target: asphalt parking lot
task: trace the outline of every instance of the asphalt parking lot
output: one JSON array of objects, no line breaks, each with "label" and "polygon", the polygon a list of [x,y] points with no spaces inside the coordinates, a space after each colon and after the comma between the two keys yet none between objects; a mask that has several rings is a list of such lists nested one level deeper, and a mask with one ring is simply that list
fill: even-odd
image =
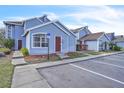
[{"label": "asphalt parking lot", "polygon": [[99,58],[97,58],[95,59],[72,63],[55,66],[43,68],[39,68],[38,71],[42,77],[44,77],[50,86],[50,87],[57,88],[123,88],[124,86],[124,53],[122,54],[113,55]]}]

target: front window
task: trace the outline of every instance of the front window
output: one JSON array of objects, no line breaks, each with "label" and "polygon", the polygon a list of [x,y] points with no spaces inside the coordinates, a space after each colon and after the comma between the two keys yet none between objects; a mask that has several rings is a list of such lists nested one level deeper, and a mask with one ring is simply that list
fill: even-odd
[{"label": "front window", "polygon": [[48,43],[47,34],[34,34],[33,37],[33,47],[48,47]]}]

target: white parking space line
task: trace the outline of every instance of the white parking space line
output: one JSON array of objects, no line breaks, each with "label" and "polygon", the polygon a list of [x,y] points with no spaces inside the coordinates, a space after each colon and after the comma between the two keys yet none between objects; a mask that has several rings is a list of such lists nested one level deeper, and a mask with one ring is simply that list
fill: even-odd
[{"label": "white parking space line", "polygon": [[124,67],[122,66],[117,65],[108,63],[95,61],[96,60],[90,60],[93,61],[95,63],[103,64],[112,66],[120,68],[123,68],[124,70]]},{"label": "white parking space line", "polygon": [[112,57],[117,58],[119,58],[124,59],[124,57],[123,57],[119,55],[115,55]]},{"label": "white parking space line", "polygon": [[103,59],[107,59],[117,61],[122,61],[122,59],[118,59],[113,57],[113,58],[108,57]]},{"label": "white parking space line", "polygon": [[91,70],[89,70],[85,68],[72,64],[68,64],[70,65],[77,68],[91,73],[105,78],[113,81],[121,84],[124,85],[124,82],[118,80],[107,76],[93,71]]}]

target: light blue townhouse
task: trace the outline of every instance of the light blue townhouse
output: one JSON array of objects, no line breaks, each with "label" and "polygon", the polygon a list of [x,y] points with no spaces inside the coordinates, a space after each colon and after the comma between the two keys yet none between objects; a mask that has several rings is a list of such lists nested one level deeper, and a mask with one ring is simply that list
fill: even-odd
[{"label": "light blue townhouse", "polygon": [[83,44],[81,40],[79,39],[87,35],[91,34],[91,32],[88,27],[89,26],[83,26],[85,27],[81,27],[76,29],[71,29],[71,31],[75,34],[77,38],[76,39],[77,41],[76,46],[76,50],[80,51],[79,50],[81,51],[82,50],[87,50],[87,45]]},{"label": "light blue townhouse", "polygon": [[14,50],[19,50],[23,47],[28,49],[30,55],[43,55],[48,53],[48,49],[49,47],[49,52],[50,54],[57,53],[62,53],[75,52],[76,50],[76,35],[72,32],[65,26],[60,22],[57,20],[51,20],[46,16],[48,15],[44,15],[40,17],[36,17],[21,21],[4,21],[5,26],[6,30],[6,38],[9,38],[14,39],[15,44],[14,46]]},{"label": "light blue townhouse", "polygon": [[78,50],[87,50],[100,51],[109,50],[109,43],[113,37],[113,32],[111,35],[110,33],[106,35],[107,34],[103,32],[93,33],[88,29],[88,26],[84,26],[86,27],[83,27],[71,30],[73,32],[74,32],[77,37],[76,40],[77,38],[77,51],[79,47],[80,49]]},{"label": "light blue townhouse", "polygon": [[76,29],[71,29],[71,30],[76,36],[78,41],[81,37],[82,37],[86,35],[91,34],[91,32],[88,28],[88,26],[83,26],[85,27],[81,27]]},{"label": "light blue townhouse", "polygon": [[112,43],[122,48],[124,48],[124,36],[122,35],[118,35],[117,37],[116,35],[112,41]]}]

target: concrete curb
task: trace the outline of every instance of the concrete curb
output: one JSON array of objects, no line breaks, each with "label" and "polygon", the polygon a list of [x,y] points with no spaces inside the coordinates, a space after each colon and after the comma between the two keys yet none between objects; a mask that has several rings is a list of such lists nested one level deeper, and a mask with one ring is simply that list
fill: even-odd
[{"label": "concrete curb", "polygon": [[33,66],[33,67],[37,69],[41,68],[45,68],[55,66],[67,64],[71,63],[75,63],[76,62],[89,60],[102,57],[113,55],[124,53],[124,51],[120,51],[122,52],[111,53],[98,55],[85,57],[81,58],[68,59],[59,61],[49,62],[43,63],[39,63]]}]

